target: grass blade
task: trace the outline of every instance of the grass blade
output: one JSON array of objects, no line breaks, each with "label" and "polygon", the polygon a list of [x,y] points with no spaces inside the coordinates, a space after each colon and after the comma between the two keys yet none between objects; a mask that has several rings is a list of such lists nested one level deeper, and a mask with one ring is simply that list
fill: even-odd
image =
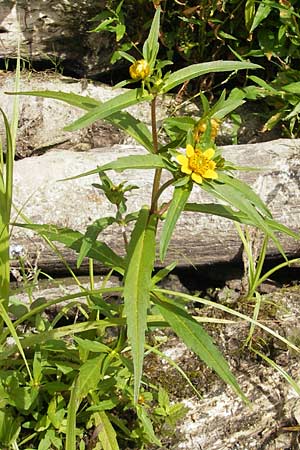
[{"label": "grass blade", "polygon": [[6,324],[9,331],[15,342],[17,348],[24,361],[30,380],[33,380],[32,375],[21,343],[14,326],[7,313],[6,308],[4,304],[5,299],[0,299],[0,314],[2,319]]},{"label": "grass blade", "polygon": [[266,356],[266,355],[251,347],[251,350],[259,356],[264,360],[272,367],[279,372],[279,373],[292,387],[298,395],[299,397],[300,395],[300,387],[298,383],[281,367],[271,359]]}]

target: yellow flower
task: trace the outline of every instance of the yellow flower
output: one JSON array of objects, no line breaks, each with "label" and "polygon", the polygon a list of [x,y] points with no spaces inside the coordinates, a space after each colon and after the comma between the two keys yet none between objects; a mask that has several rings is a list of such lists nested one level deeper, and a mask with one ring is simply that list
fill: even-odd
[{"label": "yellow flower", "polygon": [[150,72],[150,67],[147,61],[143,59],[141,60],[134,61],[136,62],[130,66],[129,71],[130,75],[133,80],[143,80],[149,76]]},{"label": "yellow flower", "polygon": [[202,183],[203,179],[207,178],[210,179],[217,179],[218,175],[215,170],[217,164],[212,159],[216,151],[212,147],[202,152],[199,148],[194,149],[192,145],[188,144],[186,148],[186,155],[178,155],[177,160],[181,166],[181,172],[186,174],[191,175],[192,180],[200,184]]},{"label": "yellow flower", "polygon": [[[194,137],[196,141],[196,143],[200,139],[202,134],[206,131],[207,125],[206,121],[202,120],[200,120],[195,127],[194,132]],[[211,138],[213,141],[216,137],[219,129],[219,121],[213,118],[211,120],[210,118],[211,132]]]}]

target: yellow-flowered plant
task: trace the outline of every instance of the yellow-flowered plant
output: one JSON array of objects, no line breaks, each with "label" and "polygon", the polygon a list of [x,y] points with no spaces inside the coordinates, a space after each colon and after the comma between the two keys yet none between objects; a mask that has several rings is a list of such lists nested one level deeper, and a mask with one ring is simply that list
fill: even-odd
[{"label": "yellow-flowered plant", "polygon": [[130,65],[129,71],[131,78],[136,81],[139,80],[145,80],[150,74],[150,66],[148,62],[144,59],[143,59],[135,61],[131,66]]},{"label": "yellow-flowered plant", "polygon": [[[200,120],[196,125],[193,133],[195,141],[198,142],[201,138],[201,137],[205,132],[207,128],[207,124],[205,120]],[[211,131],[210,136],[213,141],[217,136],[220,125],[220,121],[216,120],[215,118],[211,118],[210,121]]]},{"label": "yellow-flowered plant", "polygon": [[[257,65],[242,61],[216,61],[197,64],[172,72],[166,72],[165,67],[171,62],[158,60],[160,12],[157,8],[148,38],[144,44],[141,59],[137,60],[130,55],[122,53],[132,63],[129,70],[131,78],[123,84],[140,82],[140,86],[126,91],[114,98],[102,103],[92,98],[59,92],[35,92],[26,94],[63,100],[84,110],[86,114],[64,129],[72,131],[88,126],[97,120],[104,119],[124,130],[142,146],[141,153],[119,158],[79,176],[99,173],[101,184],[94,184],[117,209],[115,217],[102,217],[89,226],[86,233],[45,225],[36,225],[32,227],[50,240],[59,241],[78,252],[78,267],[85,257],[94,258],[109,270],[117,272],[123,277],[123,285],[117,290],[123,300],[112,307],[93,292],[90,298],[93,315],[84,335],[94,339],[97,344],[106,327],[116,327],[118,338],[113,346],[105,340],[104,356],[99,363],[95,362],[92,373],[96,375],[109,366],[111,359],[121,364],[131,349],[132,361],[126,363],[127,370],[133,369],[134,380],[133,397],[138,417],[153,438],[146,409],[138,401],[142,376],[145,345],[145,335],[148,329],[160,326],[170,326],[178,336],[241,397],[246,400],[225,359],[201,324],[190,314],[183,303],[198,302],[208,304],[207,300],[177,292],[163,290],[157,284],[175,267],[176,261],[154,275],[158,241],[160,260],[164,261],[177,222],[182,212],[208,213],[257,227],[276,244],[279,250],[284,254],[276,233],[280,231],[298,239],[298,234],[277,223],[260,197],[247,185],[233,176],[234,165],[224,160],[214,141],[222,118],[244,102],[242,94],[234,92],[227,97],[224,92],[211,108],[203,94],[201,97],[203,112],[200,119],[191,117],[169,117],[163,120],[164,141],[161,142],[156,117],[156,104],[158,96],[166,94],[191,79],[213,72],[255,69]],[[149,169],[154,172],[150,204],[127,214],[126,194],[137,187],[111,181],[106,172],[119,171]],[[119,255],[101,239],[101,232],[112,224],[120,226],[124,242],[124,252]],[[133,117],[125,109],[140,102],[149,102],[151,110],[151,130],[138,118]],[[80,385],[87,386],[80,377],[80,383],[74,385],[71,398],[78,407],[84,396],[87,404],[96,402],[87,389],[80,391]],[[222,203],[187,203],[193,188],[203,190]],[[167,202],[161,197],[171,185],[173,189]],[[87,359],[86,374],[97,358]],[[76,411],[73,412],[71,424],[75,427]],[[83,347],[86,360],[89,349],[88,345]],[[161,228],[159,240],[156,233],[160,224]],[[98,327],[100,312],[104,319]],[[108,375],[101,372],[100,382]],[[102,423],[110,424],[108,415]],[[186,148],[185,155],[180,153],[180,148]],[[239,318],[248,319],[239,312]],[[118,449],[116,442],[111,448]],[[75,398],[77,390],[80,401]]]},{"label": "yellow-flowered plant", "polygon": [[215,169],[216,169],[216,162],[212,160],[212,159],[215,154],[215,150],[211,148],[204,150],[198,147],[194,148],[191,144],[188,144],[186,148],[186,155],[181,154],[177,156],[177,160],[181,166],[181,171],[185,174],[190,175],[192,180],[199,184],[203,183],[203,179],[214,179],[214,180],[218,178],[218,174]]}]

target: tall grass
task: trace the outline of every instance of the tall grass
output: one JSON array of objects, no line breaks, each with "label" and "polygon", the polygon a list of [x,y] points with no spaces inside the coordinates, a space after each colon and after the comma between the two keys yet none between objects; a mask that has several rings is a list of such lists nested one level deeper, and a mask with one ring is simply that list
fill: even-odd
[{"label": "tall grass", "polygon": [[[10,123],[5,112],[0,108],[5,128],[6,152],[5,152],[3,143],[0,141],[0,301],[7,310],[9,300],[10,264],[9,246],[10,232],[9,227],[12,207],[13,187],[13,171],[16,146],[16,140],[18,120],[18,96],[14,96],[12,118]],[[20,59],[18,56],[15,79],[15,91],[18,91],[20,86]]]}]

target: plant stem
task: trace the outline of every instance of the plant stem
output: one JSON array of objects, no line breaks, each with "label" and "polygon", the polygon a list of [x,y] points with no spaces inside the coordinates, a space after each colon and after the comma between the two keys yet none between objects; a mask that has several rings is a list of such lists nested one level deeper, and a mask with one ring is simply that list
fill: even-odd
[{"label": "plant stem", "polygon": [[157,203],[160,196],[165,189],[169,186],[173,184],[174,180],[174,178],[172,178],[170,179],[160,186],[161,187],[157,190],[154,200]]},{"label": "plant stem", "polygon": [[[159,192],[162,169],[160,168],[155,170],[154,180],[153,182],[151,202],[150,214],[152,214],[156,212],[157,208],[157,201],[158,199],[157,194],[158,190]],[[154,97],[151,103],[151,122],[152,130],[153,150],[154,154],[158,154],[158,137],[157,133],[156,114],[156,97]]]}]

